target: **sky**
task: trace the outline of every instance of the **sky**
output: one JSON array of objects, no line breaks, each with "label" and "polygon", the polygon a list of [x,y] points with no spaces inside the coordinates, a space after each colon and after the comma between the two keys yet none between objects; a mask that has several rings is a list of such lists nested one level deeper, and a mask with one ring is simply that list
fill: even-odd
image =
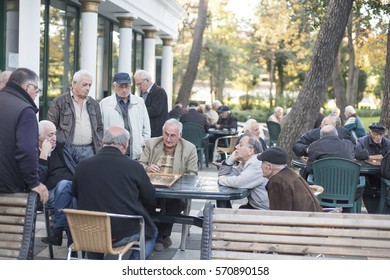
[{"label": "sky", "polygon": [[238,18],[247,17],[249,17],[253,15],[253,10],[257,3],[261,1],[259,0],[229,0],[228,3],[228,4],[231,8],[231,10],[235,12]]}]

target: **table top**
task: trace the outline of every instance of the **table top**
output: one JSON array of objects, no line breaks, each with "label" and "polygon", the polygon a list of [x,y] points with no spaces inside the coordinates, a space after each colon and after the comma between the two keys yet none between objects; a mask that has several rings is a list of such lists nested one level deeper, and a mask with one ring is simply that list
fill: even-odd
[{"label": "table top", "polygon": [[[359,163],[361,165],[360,174],[363,175],[380,175],[380,166],[370,164],[364,161],[359,160],[355,160],[355,162]],[[301,157],[302,158],[294,157],[292,160],[291,164],[295,167],[300,168],[305,168],[306,164],[306,159]]]},{"label": "table top", "polygon": [[224,136],[233,135],[237,135],[237,130],[233,129],[221,129],[209,128],[208,133],[211,134],[219,135]]},{"label": "table top", "polygon": [[202,186],[200,177],[195,175],[183,175],[180,179],[169,188],[162,188],[156,187],[156,198],[168,198],[191,199],[199,199],[222,200],[235,200],[244,198],[248,196],[250,192],[248,189],[239,189],[226,187],[217,185],[212,187],[208,186]]}]

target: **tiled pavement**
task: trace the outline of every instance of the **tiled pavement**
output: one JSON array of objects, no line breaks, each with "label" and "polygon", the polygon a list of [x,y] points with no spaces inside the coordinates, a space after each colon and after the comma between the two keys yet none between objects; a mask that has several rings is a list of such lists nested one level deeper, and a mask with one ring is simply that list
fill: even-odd
[{"label": "tiled pavement", "polygon": [[[187,237],[186,248],[185,252],[180,250],[181,230],[182,226],[178,224],[174,224],[173,230],[171,238],[173,243],[171,247],[159,252],[154,251],[152,255],[148,259],[155,260],[200,260],[200,251],[201,229],[195,226],[190,226],[190,233]],[[46,232],[43,214],[39,214],[37,219],[36,230],[35,246],[34,250],[35,254],[35,259],[49,259],[49,251],[47,245],[41,242],[41,238],[46,236]],[[217,168],[211,164],[207,169],[204,165],[203,170],[199,171],[199,176],[200,174],[202,184],[213,185],[217,184]],[[67,254],[66,241],[66,236],[65,234],[63,244],[61,247],[53,246],[55,259],[66,259]],[[192,200],[192,207],[190,215],[194,216],[198,215],[206,201],[204,200]],[[233,207],[243,204],[243,201],[235,201]]]}]

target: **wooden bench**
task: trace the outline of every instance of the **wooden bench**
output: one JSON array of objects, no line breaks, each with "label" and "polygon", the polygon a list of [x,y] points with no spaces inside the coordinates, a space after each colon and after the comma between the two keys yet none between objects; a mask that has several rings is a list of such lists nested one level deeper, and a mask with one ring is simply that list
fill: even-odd
[{"label": "wooden bench", "polygon": [[34,258],[34,245],[35,229],[37,209],[39,199],[38,194],[34,192],[28,193],[20,193],[8,194],[0,193],[0,259],[20,259],[25,260]]},{"label": "wooden bench", "polygon": [[390,259],[390,216],[386,215],[300,212],[286,211],[272,211],[214,208],[211,203],[206,203],[204,210],[204,216],[201,246],[201,259],[281,259],[285,260],[292,259],[321,259],[325,258],[344,259]]}]

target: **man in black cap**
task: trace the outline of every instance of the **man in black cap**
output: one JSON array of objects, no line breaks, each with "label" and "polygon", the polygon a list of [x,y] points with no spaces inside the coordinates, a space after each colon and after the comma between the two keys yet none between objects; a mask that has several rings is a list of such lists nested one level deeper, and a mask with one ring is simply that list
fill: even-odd
[{"label": "man in black cap", "polygon": [[308,183],[298,174],[287,166],[287,160],[288,156],[286,151],[279,147],[271,147],[258,156],[258,160],[262,161],[261,165],[263,176],[269,179],[269,181],[266,187],[269,199],[269,210],[303,211],[322,212],[322,208],[317,199],[310,189]]},{"label": "man in black cap", "polygon": [[219,118],[217,122],[213,127],[217,128],[218,129],[233,129],[237,130],[237,124],[238,120],[231,112],[229,107],[225,105],[222,105],[217,112],[220,114]]},{"label": "man in black cap", "polygon": [[[384,137],[385,131],[385,127],[378,122],[374,122],[369,125],[369,134],[357,140],[357,146],[362,152],[356,155],[356,158],[360,160],[381,161],[383,157],[390,149],[390,140]],[[366,176],[366,185],[364,190],[363,199],[366,208],[369,213],[377,213],[378,208],[380,199],[380,190],[381,182],[379,176],[371,175]]]},{"label": "man in black cap", "polygon": [[124,128],[130,133],[129,146],[126,155],[135,160],[139,159],[146,141],[148,141],[151,137],[151,133],[150,122],[148,112],[143,98],[130,94],[130,90],[131,80],[129,74],[124,72],[119,72],[114,75],[113,82],[113,86],[114,94],[100,101],[100,106],[102,115],[103,125],[105,130],[113,126],[119,126]]}]

